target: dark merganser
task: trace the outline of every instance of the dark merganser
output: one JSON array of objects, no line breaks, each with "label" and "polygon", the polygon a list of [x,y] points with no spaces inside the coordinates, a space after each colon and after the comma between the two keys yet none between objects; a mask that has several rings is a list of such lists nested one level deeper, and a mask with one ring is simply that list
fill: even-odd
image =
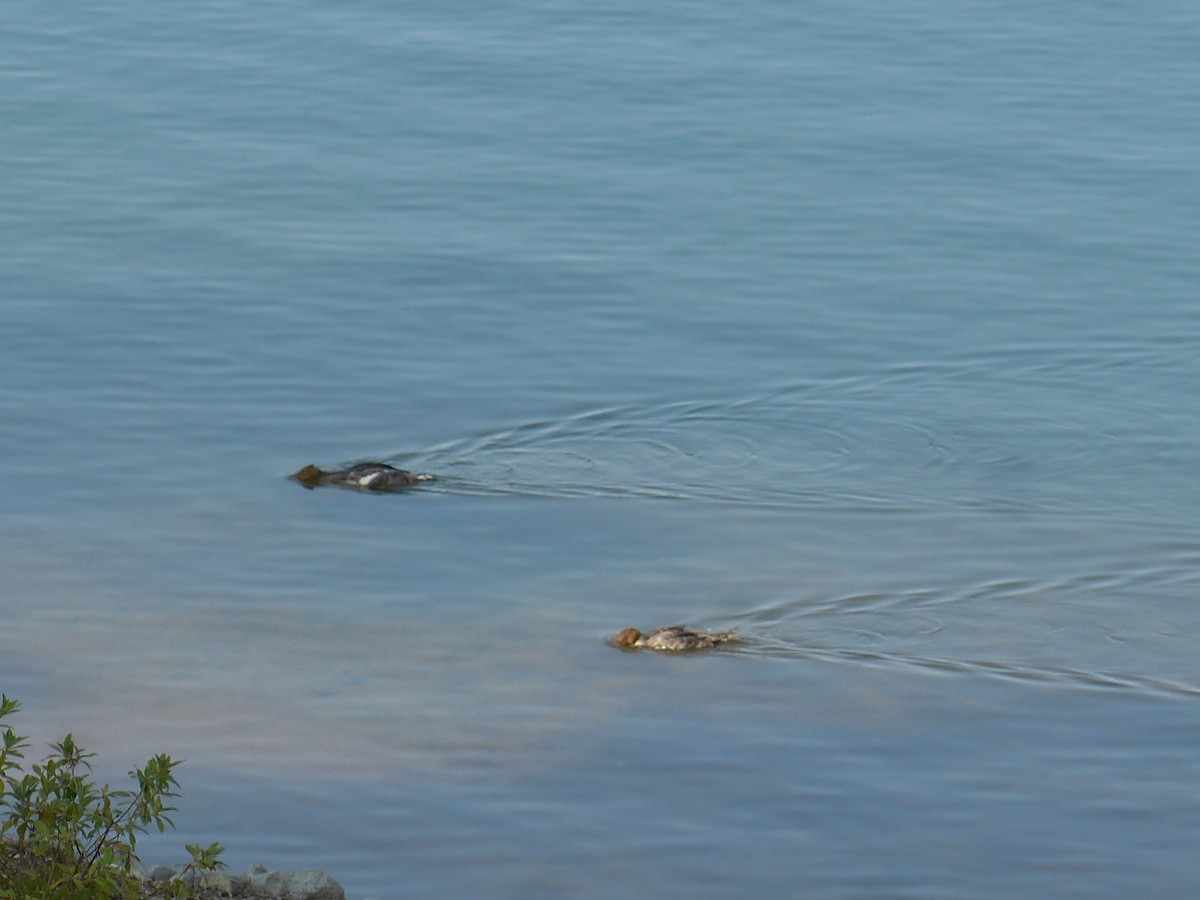
[{"label": "dark merganser", "polygon": [[628,628],[619,633],[613,641],[615,646],[626,649],[643,648],[665,651],[682,651],[710,649],[720,644],[734,640],[738,629],[721,632],[705,632],[682,626],[672,626],[654,631],[649,634],[644,634],[635,628]]},{"label": "dark merganser", "polygon": [[433,476],[416,474],[384,463],[366,462],[339,471],[325,471],[314,465],[309,465],[290,476],[307,488],[311,489],[321,485],[335,485],[373,491],[392,491],[410,487],[416,484],[434,480]]}]

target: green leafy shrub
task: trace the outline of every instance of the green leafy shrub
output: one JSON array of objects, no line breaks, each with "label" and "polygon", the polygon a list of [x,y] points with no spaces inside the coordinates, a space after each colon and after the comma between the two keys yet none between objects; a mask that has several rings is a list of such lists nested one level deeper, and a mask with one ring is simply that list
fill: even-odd
[{"label": "green leafy shrub", "polygon": [[[174,770],[179,763],[163,753],[130,772],[138,790],[112,790],[108,785],[98,786],[90,779],[92,754],[84,752],[70,735],[51,745],[51,755],[25,773],[21,764],[29,741],[4,723],[0,738],[0,900],[43,898],[50,900],[126,900],[148,896],[134,870],[136,838],[153,826],[160,832],[175,826],[167,814],[176,810],[166,802],[178,796]],[[192,874],[224,866],[219,857],[223,849],[215,843],[206,848],[196,844],[186,847],[193,858],[187,868]],[[180,879],[160,889],[167,896],[179,898],[192,896],[187,879]],[[0,694],[0,721],[20,710],[19,702]]]}]

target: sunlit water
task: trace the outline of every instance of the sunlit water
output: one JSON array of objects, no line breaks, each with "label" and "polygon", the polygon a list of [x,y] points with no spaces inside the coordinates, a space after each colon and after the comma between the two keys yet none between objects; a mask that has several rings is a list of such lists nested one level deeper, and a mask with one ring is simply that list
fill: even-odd
[{"label": "sunlit water", "polygon": [[[159,751],[185,758],[177,831],[145,845],[150,862],[179,860],[185,841],[222,841],[230,864],[327,868],[354,896],[1196,896],[1200,817],[1200,608],[1200,311],[1199,14],[1181,7],[745,4],[435,6],[423,11],[365,3],[173,7],[130,0],[110,6],[15,4],[0,47],[0,448],[5,465],[0,550],[0,688],[26,705],[14,726],[46,742],[72,730],[110,780]],[[303,489],[285,477],[308,462],[327,466],[380,458],[440,479],[398,495]],[[605,642],[620,629],[681,623],[741,629],[730,648],[687,657],[618,652]]]}]

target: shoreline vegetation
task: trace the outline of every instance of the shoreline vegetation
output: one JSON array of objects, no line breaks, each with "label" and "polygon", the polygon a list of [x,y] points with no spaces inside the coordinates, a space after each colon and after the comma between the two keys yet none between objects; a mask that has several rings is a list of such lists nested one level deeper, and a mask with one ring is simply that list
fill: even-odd
[{"label": "shoreline vegetation", "polygon": [[273,871],[261,865],[251,866],[244,875],[225,875],[220,843],[185,845],[191,859],[179,867],[157,866],[147,870],[136,856],[137,838],[155,827],[160,833],[175,826],[168,814],[177,809],[168,802],[179,796],[175,770],[181,761],[162,754],[152,757],[144,767],[129,771],[137,790],[115,789],[92,781],[90,761],[95,755],[84,751],[70,734],[50,746],[50,754],[25,770],[24,753],[30,742],[3,721],[20,710],[20,702],[0,694],[0,900],[146,900],[153,897],[174,900],[209,900],[233,897],[260,900],[345,900],[344,888],[322,870]]}]

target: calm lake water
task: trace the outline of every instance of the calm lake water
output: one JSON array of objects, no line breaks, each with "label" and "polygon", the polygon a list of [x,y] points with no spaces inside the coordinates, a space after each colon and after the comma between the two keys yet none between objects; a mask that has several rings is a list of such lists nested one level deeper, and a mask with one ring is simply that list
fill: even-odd
[{"label": "calm lake water", "polygon": [[[181,861],[185,841],[224,842],[231,866],[325,867],[356,897],[1195,896],[1200,892],[1200,458],[1200,8],[1181,3],[607,3],[117,3],[10,3],[0,42],[0,689],[25,703],[14,726],[44,743],[72,730],[111,781],[157,752],[185,758],[176,832],[144,844],[149,862]],[[288,472],[378,458],[442,477],[435,485],[396,496],[299,488]],[[605,643],[618,629],[682,623],[742,629],[739,646],[687,658],[616,651]]]}]

